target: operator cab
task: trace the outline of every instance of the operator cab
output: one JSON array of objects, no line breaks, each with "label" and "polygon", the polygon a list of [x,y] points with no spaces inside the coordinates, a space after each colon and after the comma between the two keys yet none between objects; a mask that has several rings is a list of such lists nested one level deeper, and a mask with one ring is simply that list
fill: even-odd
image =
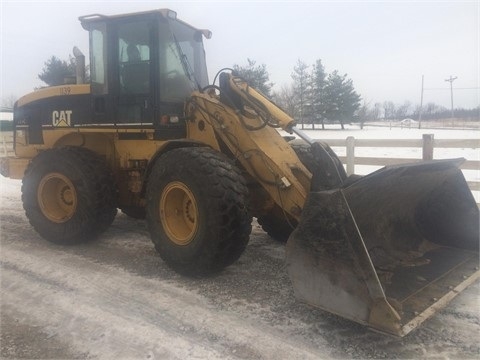
[{"label": "operator cab", "polygon": [[183,129],[177,136],[184,136],[183,106],[186,99],[194,90],[198,90],[209,84],[202,36],[210,38],[211,34],[208,30],[199,30],[177,19],[174,11],[165,9],[139,13],[115,16],[107,16],[96,14],[79,17],[84,29],[88,30],[90,35],[90,78],[92,99],[93,121],[98,124],[114,124],[120,127],[152,127],[159,130],[157,135],[172,138],[160,129]]}]

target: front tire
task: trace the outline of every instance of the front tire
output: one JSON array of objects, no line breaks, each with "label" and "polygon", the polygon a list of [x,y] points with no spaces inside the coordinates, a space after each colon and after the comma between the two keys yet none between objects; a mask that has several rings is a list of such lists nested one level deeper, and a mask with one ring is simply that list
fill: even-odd
[{"label": "front tire", "polygon": [[290,235],[294,229],[298,224],[296,220],[287,214],[286,214],[276,205],[269,214],[262,215],[257,218],[258,223],[262,228],[271,238],[280,243],[286,243]]},{"label": "front tire", "polygon": [[[259,224],[266,233],[276,241],[282,243],[286,243],[291,233],[297,225],[297,221],[284,213],[277,205],[270,213],[259,216],[257,220]],[[325,171],[321,170],[325,168],[325,165],[318,162],[313,155],[311,147],[307,142],[301,139],[289,140],[289,143],[304,166],[312,173],[315,171],[320,171],[325,177]],[[348,178],[346,173],[340,160],[333,150],[326,144],[322,144],[328,154],[332,158],[339,176],[344,183],[344,185],[350,184],[358,178],[358,176],[353,175]]]},{"label": "front tire", "polygon": [[45,150],[34,158],[26,170],[22,185],[22,200],[26,215],[34,229],[45,239],[54,243],[66,245],[81,243],[94,239],[111,225],[116,214],[116,192],[115,183],[107,164],[97,153],[84,148],[72,147]]},{"label": "front tire", "polygon": [[[320,171],[326,167],[326,164],[322,164],[317,161],[314,157],[312,152],[311,145],[305,141],[301,139],[296,139],[289,142],[291,146],[304,166],[311,172],[320,170]],[[328,154],[332,159],[334,163],[341,180],[344,181],[347,179],[347,175],[342,163],[338,157],[328,144],[322,142],[322,146]]]},{"label": "front tire", "polygon": [[164,261],[177,272],[191,276],[202,276],[217,272],[236,261],[246,248],[251,230],[251,217],[247,211],[246,202],[248,191],[240,171],[222,154],[208,148],[195,148],[175,149],[165,154],[158,159],[148,179],[146,217],[151,237],[156,249]]}]

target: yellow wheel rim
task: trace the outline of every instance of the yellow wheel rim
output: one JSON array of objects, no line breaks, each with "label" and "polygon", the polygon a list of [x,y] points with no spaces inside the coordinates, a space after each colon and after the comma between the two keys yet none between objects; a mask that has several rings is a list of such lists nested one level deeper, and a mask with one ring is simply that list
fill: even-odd
[{"label": "yellow wheel rim", "polygon": [[52,173],[45,176],[41,181],[38,187],[37,196],[38,203],[43,214],[51,221],[57,223],[63,223],[69,220],[75,213],[77,205],[77,194],[75,188],[70,180],[60,173]]},{"label": "yellow wheel rim", "polygon": [[196,234],[198,229],[198,211],[196,199],[193,194],[186,185],[181,182],[176,181],[168,184],[165,188],[161,195],[160,204],[160,220],[167,235],[171,241],[178,245],[187,245],[192,241]]}]

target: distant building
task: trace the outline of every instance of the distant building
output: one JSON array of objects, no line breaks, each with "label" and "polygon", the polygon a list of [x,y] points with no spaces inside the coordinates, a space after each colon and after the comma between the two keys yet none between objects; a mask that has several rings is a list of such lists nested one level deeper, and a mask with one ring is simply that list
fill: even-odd
[{"label": "distant building", "polygon": [[13,109],[11,108],[4,107],[0,107],[0,120],[8,120],[13,121]]},{"label": "distant building", "polygon": [[1,108],[0,111],[0,131],[12,131],[13,129],[13,110],[11,109],[5,108]]}]

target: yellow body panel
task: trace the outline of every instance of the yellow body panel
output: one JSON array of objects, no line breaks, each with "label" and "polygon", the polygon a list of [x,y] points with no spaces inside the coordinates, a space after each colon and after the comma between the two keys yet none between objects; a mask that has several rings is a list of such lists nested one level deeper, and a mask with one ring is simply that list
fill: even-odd
[{"label": "yellow body panel", "polygon": [[[276,129],[269,126],[264,127],[256,131],[248,131],[239,119],[240,115],[232,109],[227,107],[212,93],[200,93],[196,92],[192,96],[189,103],[187,117],[194,124],[203,123],[211,127],[212,138],[216,134],[227,146],[235,158],[241,163],[243,167],[268,193],[277,205],[295,219],[299,219],[309,190],[311,174],[301,162],[292,148],[280,135]],[[261,125],[257,116],[245,120],[255,127]]]},{"label": "yellow body panel", "polygon": [[71,85],[67,85],[53,86],[39,89],[20,98],[17,102],[17,106],[19,107],[34,101],[59,96],[84,95],[90,93],[90,84],[73,84]]},{"label": "yellow body panel", "polygon": [[22,179],[25,171],[31,159],[27,158],[8,157],[0,158],[0,172],[3,176],[8,177],[14,179]]}]

